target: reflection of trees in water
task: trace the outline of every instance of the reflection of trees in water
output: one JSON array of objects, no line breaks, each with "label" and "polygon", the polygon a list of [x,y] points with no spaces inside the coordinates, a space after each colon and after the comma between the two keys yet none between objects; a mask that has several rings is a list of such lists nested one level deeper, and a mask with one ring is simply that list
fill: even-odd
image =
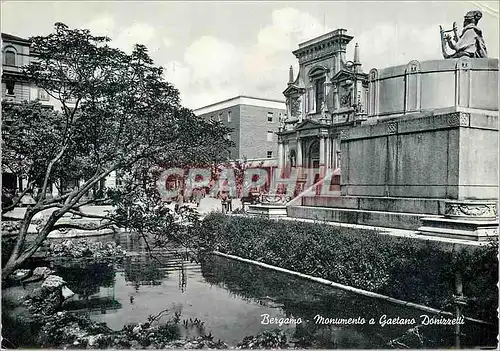
[{"label": "reflection of trees in water", "polygon": [[132,282],[138,291],[140,285],[160,285],[162,280],[167,276],[167,272],[163,269],[158,262],[153,259],[148,255],[140,255],[142,256],[131,257],[127,257],[124,261],[125,282]]},{"label": "reflection of trees in water", "polygon": [[72,291],[84,298],[91,296],[99,292],[99,287],[104,287],[108,288],[114,286],[115,269],[112,264],[107,263],[85,262],[78,261],[80,262],[68,262],[54,267],[57,273],[63,277]]},{"label": "reflection of trees in water", "polygon": [[364,326],[358,325],[353,327],[347,326],[337,327],[315,324],[314,316],[319,314],[325,317],[346,318],[351,318],[359,316],[367,316],[376,312],[368,313],[367,309],[363,310],[363,306],[358,303],[352,304],[353,297],[344,291],[335,290],[319,284],[315,284],[280,273],[264,270],[258,267],[213,256],[205,258],[202,264],[202,273],[207,282],[229,290],[233,294],[240,298],[271,307],[281,308],[287,317],[301,318],[303,323],[296,325],[294,337],[298,342],[297,346],[304,347],[339,348],[352,347],[385,347],[382,339],[375,336],[376,334],[363,332]]},{"label": "reflection of trees in water", "polygon": [[178,271],[179,276],[179,289],[181,292],[185,292],[186,291],[187,283],[187,274],[184,262],[180,262],[180,267]]},{"label": "reflection of trees in water", "polygon": [[[390,318],[414,318],[418,323],[423,312],[372,299],[304,280],[243,263],[214,256],[206,256],[202,262],[201,268],[203,276],[208,283],[218,286],[243,299],[271,307],[282,308],[286,316],[300,317],[303,323],[296,326],[294,337],[302,342],[296,346],[330,348],[388,348],[388,342],[401,336],[412,326],[393,325],[382,327],[378,324],[380,316],[385,315]],[[428,339],[424,347],[454,346],[453,326],[435,326],[421,330]],[[367,322],[362,325],[343,325],[331,326],[316,324],[313,317],[318,314],[326,318],[352,318],[363,317]],[[468,323],[468,340],[463,340],[463,344],[475,345],[484,344],[485,340],[474,339],[478,326]],[[375,318],[375,325],[368,325],[369,318]]]}]

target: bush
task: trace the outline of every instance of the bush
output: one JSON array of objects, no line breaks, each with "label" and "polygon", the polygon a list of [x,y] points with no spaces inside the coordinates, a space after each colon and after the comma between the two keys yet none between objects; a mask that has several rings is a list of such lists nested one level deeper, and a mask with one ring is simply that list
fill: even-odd
[{"label": "bush", "polygon": [[213,213],[205,217],[198,236],[205,240],[204,245],[211,249],[330,280],[339,283],[442,309],[450,309],[455,286],[455,272],[462,274],[464,294],[470,300],[464,311],[466,315],[485,319],[496,322],[498,301],[496,285],[498,281],[498,263],[497,259],[498,243],[494,242],[486,246],[456,248],[450,244],[382,235],[373,230],[364,230],[312,223],[273,220],[262,218],[234,217]]}]

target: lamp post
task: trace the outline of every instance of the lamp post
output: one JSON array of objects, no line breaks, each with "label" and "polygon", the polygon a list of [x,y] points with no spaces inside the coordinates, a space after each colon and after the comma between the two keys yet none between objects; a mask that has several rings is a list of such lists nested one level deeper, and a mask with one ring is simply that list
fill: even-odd
[{"label": "lamp post", "polygon": [[455,307],[455,317],[457,321],[455,325],[455,345],[456,349],[460,349],[460,339],[461,333],[459,319],[461,316],[461,306],[466,306],[466,299],[463,294],[463,287],[461,273],[457,271],[455,274],[455,290],[456,294],[453,296]]}]

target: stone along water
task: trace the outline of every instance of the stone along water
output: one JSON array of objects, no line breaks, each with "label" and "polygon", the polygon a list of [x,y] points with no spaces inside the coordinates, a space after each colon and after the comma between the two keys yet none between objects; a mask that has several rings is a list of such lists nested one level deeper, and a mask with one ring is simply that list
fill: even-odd
[{"label": "stone along water", "polygon": [[[361,296],[276,272],[214,256],[205,257],[201,263],[191,262],[184,254],[184,249],[173,248],[157,251],[155,259],[148,256],[138,237],[133,234],[124,233],[97,239],[104,242],[113,240],[127,250],[128,255],[121,264],[97,264],[77,265],[66,262],[55,267],[76,295],[66,303],[66,309],[79,313],[89,314],[93,320],[106,322],[109,327],[118,330],[130,323],[145,322],[150,315],[155,315],[166,309],[166,318],[179,311],[182,319],[203,321],[183,331],[185,335],[196,336],[203,332],[212,334],[215,340],[221,339],[233,347],[246,336],[277,328],[286,332],[288,339],[297,342],[298,346],[325,348],[385,348],[404,344],[413,347],[452,347],[454,343],[454,326],[427,326],[411,330],[422,321],[424,312]],[[495,328],[482,327],[466,321],[463,329],[462,346],[495,345]]]}]

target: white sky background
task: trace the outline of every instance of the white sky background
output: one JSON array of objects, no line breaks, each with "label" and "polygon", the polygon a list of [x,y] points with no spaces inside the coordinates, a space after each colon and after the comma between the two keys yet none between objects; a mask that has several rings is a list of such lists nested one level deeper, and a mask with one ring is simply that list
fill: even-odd
[{"label": "white sky background", "polygon": [[52,32],[54,22],[63,22],[71,27],[88,28],[95,34],[106,34],[116,46],[129,52],[134,43],[141,43],[147,46],[156,64],[164,67],[166,79],[174,84],[180,91],[183,104],[190,108],[196,108],[238,95],[247,95],[284,100],[282,92],[286,87],[289,66],[293,64],[295,75],[299,64],[291,52],[298,48],[299,43],[338,28],[345,28],[354,38],[348,48],[347,57],[352,60],[354,44],[358,41],[363,70],[367,72],[374,67],[380,68],[407,63],[413,60],[442,59],[439,35],[439,24],[449,30],[455,20],[461,30],[465,12],[479,8],[484,13],[479,25],[486,41],[489,57],[499,57],[499,31],[498,2],[469,1],[421,2],[334,2],[285,2],[193,2],[152,2],[113,1],[107,2],[33,2],[7,1],[2,3],[2,32],[24,37]]}]

